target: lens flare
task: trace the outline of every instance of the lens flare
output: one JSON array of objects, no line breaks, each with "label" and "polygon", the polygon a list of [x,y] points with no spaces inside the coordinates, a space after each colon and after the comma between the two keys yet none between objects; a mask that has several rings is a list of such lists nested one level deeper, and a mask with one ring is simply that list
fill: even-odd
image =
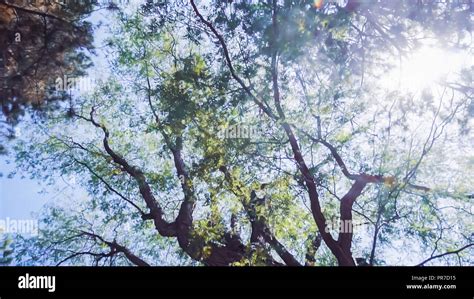
[{"label": "lens flare", "polygon": [[314,3],[314,7],[318,9],[321,9],[322,8],[324,3],[323,4],[323,0],[315,0]]}]

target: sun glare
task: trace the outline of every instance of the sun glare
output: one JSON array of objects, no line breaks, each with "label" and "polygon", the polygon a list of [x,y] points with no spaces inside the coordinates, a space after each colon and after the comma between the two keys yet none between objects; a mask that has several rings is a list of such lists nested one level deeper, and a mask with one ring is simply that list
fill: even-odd
[{"label": "sun glare", "polygon": [[410,90],[416,92],[433,86],[441,81],[447,80],[451,80],[463,67],[468,65],[469,61],[469,57],[460,53],[438,48],[425,46],[415,51],[410,55],[401,59],[397,66],[389,76],[390,86],[396,85],[396,87]]}]

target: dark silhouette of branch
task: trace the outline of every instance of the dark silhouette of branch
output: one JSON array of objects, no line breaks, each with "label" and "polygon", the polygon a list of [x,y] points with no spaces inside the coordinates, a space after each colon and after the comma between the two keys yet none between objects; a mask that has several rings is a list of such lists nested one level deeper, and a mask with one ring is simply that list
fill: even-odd
[{"label": "dark silhouette of branch", "polygon": [[115,254],[118,253],[123,253],[127,258],[129,260],[134,264],[138,266],[150,266],[149,264],[134,254],[127,248],[117,243],[115,240],[111,242],[106,240],[100,236],[90,232],[82,231],[83,234],[92,237],[93,239],[97,239],[109,246],[111,249],[111,253]]},{"label": "dark silhouette of branch", "polygon": [[452,251],[445,252],[445,253],[434,256],[431,257],[418,264],[417,266],[422,266],[428,262],[435,259],[443,257],[449,255],[454,254],[458,254],[462,251],[470,247],[474,246],[474,243],[470,243],[470,244],[464,246],[456,250]]},{"label": "dark silhouette of branch", "polygon": [[111,242],[106,240],[102,237],[94,233],[85,231],[81,231],[81,233],[73,237],[77,237],[86,236],[91,238],[94,240],[98,240],[106,245],[110,248],[110,252],[106,253],[95,253],[91,251],[84,251],[76,252],[57,263],[57,267],[69,260],[75,257],[83,255],[89,255],[93,256],[97,259],[105,258],[114,256],[120,253],[124,254],[125,257],[132,263],[137,266],[151,266],[142,259],[131,252],[128,248],[117,243],[115,240]]}]

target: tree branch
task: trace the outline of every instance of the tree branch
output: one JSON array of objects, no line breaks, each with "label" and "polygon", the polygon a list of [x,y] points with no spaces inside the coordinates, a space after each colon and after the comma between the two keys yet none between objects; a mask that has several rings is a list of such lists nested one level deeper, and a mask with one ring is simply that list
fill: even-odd
[{"label": "tree branch", "polygon": [[252,92],[250,89],[239,76],[236,72],[233,66],[227,46],[224,39],[220,33],[216,30],[212,23],[206,20],[199,11],[194,1],[195,0],[190,0],[191,5],[193,10],[200,20],[203,23],[211,30],[213,34],[218,40],[224,52],[224,56],[232,76],[257,105],[260,109],[266,113],[269,117],[273,119],[277,119],[277,118],[268,106],[264,104],[264,102],[259,100]]},{"label": "tree branch", "polygon": [[327,230],[327,223],[321,208],[316,184],[314,178],[306,164],[300,149],[299,145],[290,125],[285,120],[285,115],[281,106],[280,99],[280,94],[278,82],[278,49],[276,44],[276,40],[279,33],[278,31],[277,14],[277,0],[273,0],[272,7],[272,21],[273,37],[271,42],[272,54],[271,68],[273,88],[273,96],[278,115],[281,120],[281,124],[289,140],[297,166],[304,178],[308,191],[311,204],[311,208],[312,214],[323,239],[331,251],[337,259],[340,265],[351,266],[356,265],[351,257],[346,255],[342,249]]},{"label": "tree branch", "polygon": [[[257,242],[259,235],[271,246],[288,266],[302,266],[296,259],[278,240],[271,232],[270,229],[266,223],[265,218],[257,215],[256,207],[252,203],[248,201],[246,197],[248,192],[244,191],[240,185],[236,185],[234,180],[231,175],[229,171],[225,166],[221,166],[220,170],[224,175],[225,179],[231,187],[231,189],[236,196],[242,198],[241,202],[244,208],[247,213],[248,218],[251,223],[252,229],[251,238],[251,242]],[[233,187],[236,187],[241,192],[235,192]]]},{"label": "tree branch", "polygon": [[82,234],[88,236],[92,237],[93,239],[97,239],[104,243],[110,247],[111,251],[110,255],[113,255],[117,253],[123,253],[128,260],[134,264],[138,266],[150,266],[150,264],[149,264],[134,254],[127,248],[117,243],[115,240],[111,242],[106,240],[100,236],[90,232],[82,231]]},{"label": "tree branch", "polygon": [[75,162],[83,166],[87,169],[88,169],[90,173],[100,180],[106,187],[108,189],[112,192],[117,195],[124,200],[134,207],[136,209],[137,209],[142,216],[142,218],[146,218],[147,214],[139,207],[132,201],[119,192],[110,185],[103,177],[99,175],[86,163],[73,158]]},{"label": "tree branch", "polygon": [[456,250],[452,251],[445,252],[445,253],[434,256],[433,256],[418,264],[417,266],[422,266],[428,262],[435,259],[443,257],[449,255],[453,254],[457,254],[466,249],[470,247],[474,246],[474,243],[470,243],[470,244],[464,246]]},{"label": "tree branch", "polygon": [[163,213],[162,209],[158,204],[142,171],[131,165],[122,157],[113,150],[111,148],[108,141],[109,136],[109,132],[105,126],[98,123],[94,120],[94,116],[95,108],[92,108],[89,119],[81,115],[75,115],[78,117],[92,123],[93,125],[102,130],[104,134],[103,145],[106,151],[113,160],[116,163],[122,167],[130,176],[134,178],[138,185],[140,193],[144,199],[151,215],[152,215],[155,226],[159,233],[163,236],[176,236],[177,234],[176,228],[174,223],[168,223],[163,217]]}]

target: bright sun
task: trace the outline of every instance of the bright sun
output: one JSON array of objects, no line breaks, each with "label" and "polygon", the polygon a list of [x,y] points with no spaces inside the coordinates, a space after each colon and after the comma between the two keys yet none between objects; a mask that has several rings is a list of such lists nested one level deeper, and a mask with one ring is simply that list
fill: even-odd
[{"label": "bright sun", "polygon": [[456,52],[446,50],[439,48],[424,46],[401,60],[398,65],[389,75],[390,85],[394,84],[399,88],[407,89],[414,92],[428,88],[435,84],[441,80],[449,80],[465,66],[469,63],[467,55]]}]

